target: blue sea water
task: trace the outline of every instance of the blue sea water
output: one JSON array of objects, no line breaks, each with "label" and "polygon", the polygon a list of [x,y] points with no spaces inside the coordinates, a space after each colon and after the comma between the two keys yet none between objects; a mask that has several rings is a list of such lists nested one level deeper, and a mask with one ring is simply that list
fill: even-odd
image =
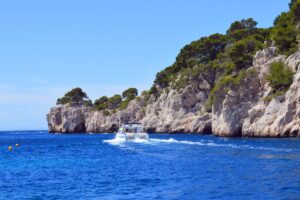
[{"label": "blue sea water", "polygon": [[[43,131],[25,131],[21,132],[0,132],[0,199],[121,199],[239,199],[254,199],[258,200],[275,199],[300,199],[300,139],[259,139],[235,138],[231,139],[197,135],[184,135],[152,134],[149,142],[140,141],[127,143],[113,139],[115,135],[85,135],[81,134],[71,135],[53,135]],[[20,148],[15,147],[10,153],[7,149],[9,145],[15,145],[16,143],[20,144]]]}]

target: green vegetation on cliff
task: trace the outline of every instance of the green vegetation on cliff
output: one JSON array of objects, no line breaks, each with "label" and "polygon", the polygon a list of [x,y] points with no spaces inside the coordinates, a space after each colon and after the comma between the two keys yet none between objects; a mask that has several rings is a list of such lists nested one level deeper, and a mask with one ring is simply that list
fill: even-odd
[{"label": "green vegetation on cliff", "polygon": [[[135,88],[130,88],[126,90],[122,93],[122,96],[118,94],[114,95],[111,97],[103,96],[98,99],[94,100],[94,105],[91,100],[90,100],[85,92],[83,92],[81,88],[74,88],[68,92],[61,98],[57,99],[57,105],[62,105],[67,104],[78,105],[82,104],[88,106],[93,106],[96,110],[101,111],[103,111],[104,115],[108,115],[117,111],[118,110],[126,109],[128,105],[132,100],[136,99],[138,94],[138,90]],[[142,94],[145,95],[147,94]]]},{"label": "green vegetation on cliff", "polygon": [[[201,83],[205,81],[209,84],[208,93],[209,98],[207,103],[208,107],[212,105],[220,91],[239,84],[241,80],[249,73],[254,71],[249,69],[253,64],[253,57],[257,51],[274,45],[277,47],[278,53],[288,55],[293,53],[299,48],[300,22],[300,0],[291,0],[290,4],[290,10],[282,13],[274,20],[274,26],[269,28],[258,28],[255,20],[251,18],[239,20],[232,23],[224,35],[216,33],[209,36],[203,37],[183,47],[178,54],[174,63],[163,70],[157,73],[154,83],[150,90],[142,94],[143,98],[148,100],[151,95],[157,97],[165,91],[172,89],[180,90],[184,88],[189,84],[194,82]],[[94,103],[95,109],[104,111],[108,114],[127,108],[129,102],[135,99],[139,99],[137,89],[133,88],[129,88],[122,93],[122,96],[118,94],[111,97],[104,96],[98,99]],[[273,63],[271,67],[271,72],[267,79],[270,85],[274,90],[272,95],[279,94],[287,89],[291,85],[292,72],[283,66],[283,63]],[[64,104],[74,102],[83,102],[90,104],[86,94],[82,92],[80,88],[76,88],[68,93],[57,101],[58,104]]]},{"label": "green vegetation on cliff", "polygon": [[[281,13],[274,21],[274,26],[269,28],[258,28],[256,21],[251,18],[233,22],[225,34],[213,34],[209,36],[201,38],[183,47],[177,57],[173,64],[157,74],[153,85],[149,93],[158,96],[165,89],[170,87],[179,90],[192,82],[194,82],[206,80],[212,88],[208,104],[210,105],[214,98],[215,93],[222,85],[226,85],[229,82],[233,82],[247,69],[253,65],[253,60],[254,54],[259,50],[274,45],[278,48],[278,53],[289,55],[293,53],[298,49],[299,43],[298,43],[300,32],[300,0],[292,0],[290,4],[290,11]],[[290,72],[286,72],[278,83],[272,83],[274,87],[281,87],[288,84],[290,79],[284,76],[290,76]]]},{"label": "green vegetation on cliff", "polygon": [[72,103],[77,104],[82,103],[87,105],[91,105],[92,104],[87,95],[85,92],[83,92],[81,88],[77,87],[78,88],[75,88],[66,93],[62,98],[57,99],[57,105],[62,104]]},{"label": "green vegetation on cliff", "polygon": [[99,110],[103,110],[106,115],[110,114],[110,112],[108,110],[114,111],[119,110],[126,109],[130,101],[134,100],[137,96],[138,94],[138,90],[135,88],[129,88],[122,93],[122,96],[118,94],[115,95],[109,98],[107,96],[103,96],[98,99],[95,100],[94,105],[95,109],[101,111]]},{"label": "green vegetation on cliff", "polygon": [[103,110],[108,108],[108,102],[109,100],[107,96],[103,96],[99,98],[100,99],[95,100],[94,105],[97,110]]},{"label": "green vegetation on cliff", "polygon": [[270,102],[273,98],[284,95],[292,83],[293,82],[293,78],[294,72],[287,66],[282,62],[275,62],[270,65],[270,73],[271,74],[267,75],[266,79],[273,90],[271,94],[268,96],[264,98],[265,103],[266,102]]},{"label": "green vegetation on cliff", "polygon": [[266,78],[270,85],[275,91],[282,90],[286,90],[292,83],[293,79],[293,75],[294,75],[293,71],[282,62],[275,62],[270,65],[270,73]]},{"label": "green vegetation on cliff", "polygon": [[177,89],[185,86],[190,81],[197,81],[201,73],[203,78],[207,79],[208,82],[214,84],[215,80],[220,76],[229,75],[233,73],[236,73],[251,66],[253,61],[253,56],[256,51],[261,49],[265,46],[265,42],[270,43],[269,38],[270,29],[266,29],[256,28],[257,22],[250,18],[249,19],[233,22],[225,35],[219,34],[214,34],[210,36],[201,38],[184,47],[180,52],[176,59],[175,63],[173,65],[158,73],[154,82],[155,85],[162,89],[171,86],[175,86]]},{"label": "green vegetation on cliff", "polygon": [[122,97],[127,100],[130,101],[134,99],[138,94],[138,90],[135,88],[130,88],[126,90],[122,93]]},{"label": "green vegetation on cliff", "polygon": [[289,55],[296,51],[298,46],[298,42],[300,31],[299,27],[300,19],[300,0],[292,0],[290,4],[290,11],[281,13],[275,20],[274,22],[274,26],[272,29],[271,39],[275,41],[276,46],[277,46],[280,53],[285,53],[283,54]]},{"label": "green vegetation on cliff", "polygon": [[243,82],[241,81],[245,81],[246,77],[255,76],[257,76],[257,72],[255,68],[250,68],[252,69],[242,70],[236,75],[228,75],[221,78],[214,87],[210,93],[209,96],[207,103],[206,102],[207,109],[210,109],[212,105],[218,97],[223,95],[222,94],[226,93],[229,88],[233,88],[238,86]]}]

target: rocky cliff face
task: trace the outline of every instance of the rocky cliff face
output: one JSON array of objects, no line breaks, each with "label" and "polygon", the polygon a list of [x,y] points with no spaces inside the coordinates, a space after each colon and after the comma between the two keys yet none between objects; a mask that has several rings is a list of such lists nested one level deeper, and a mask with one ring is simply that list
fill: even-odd
[{"label": "rocky cliff face", "polygon": [[[213,134],[220,136],[236,136],[259,137],[291,137],[300,136],[299,127],[299,120],[300,114],[299,110],[300,80],[300,71],[298,70],[300,58],[300,50],[286,59],[283,55],[276,56],[274,47],[257,52],[255,58],[253,68],[257,70],[259,76],[246,77],[238,87],[229,89],[229,91],[224,93],[224,98],[214,104],[213,115]],[[276,97],[268,103],[264,101],[264,98],[270,94],[271,90],[265,78],[269,72],[270,64],[276,61],[283,61],[286,65],[295,71],[293,82],[289,89],[284,95]]]},{"label": "rocky cliff face", "polygon": [[48,128],[49,132],[54,133],[52,132],[73,133],[82,133],[86,132],[86,122],[91,112],[91,108],[90,107],[82,106],[83,105],[77,106],[72,106],[68,105],[64,106],[60,105],[59,106],[52,108],[51,109],[49,114],[47,114]]},{"label": "rocky cliff face", "polygon": [[139,122],[144,116],[143,111],[143,107],[145,103],[143,99],[138,100],[134,100],[128,104],[127,109],[111,114],[106,114],[102,111],[96,111],[91,107],[82,105],[76,106],[71,106],[68,104],[64,105],[60,105],[51,109],[49,114],[47,114],[48,128],[49,132],[53,133],[57,132],[62,133],[80,133],[91,132],[96,133],[113,132],[117,131],[120,124],[124,122]]},{"label": "rocky cliff face", "polygon": [[147,103],[144,97],[131,101],[126,109],[108,115],[101,111],[96,111],[89,107],[83,105],[79,106],[62,105],[52,108],[50,112],[47,116],[49,132],[61,132],[65,133],[80,132],[91,132],[95,133],[114,132],[118,130],[121,123],[141,122],[149,132],[165,132],[174,133],[178,132],[187,133],[211,133],[211,114],[209,113],[200,114],[200,109],[204,104],[208,97],[209,85],[197,84],[193,85],[189,85],[180,92],[173,90],[164,93],[157,98],[153,96],[151,96]]},{"label": "rocky cliff face", "polygon": [[243,119],[248,116],[248,111],[259,98],[260,96],[260,88],[261,86],[258,78],[256,74],[249,73],[241,80],[240,84],[230,88],[228,91],[220,91],[225,93],[218,95],[212,107],[212,131],[215,135],[222,136],[238,136],[242,134],[242,129]]},{"label": "rocky cliff face", "polygon": [[205,81],[198,83],[193,83],[189,85],[180,91],[174,90],[166,91],[161,95],[157,99],[152,96],[146,108],[145,116],[142,120],[142,122],[147,129],[153,132],[188,133],[196,133],[211,132],[211,115],[208,113],[200,113],[201,108],[203,107],[208,97],[210,89],[210,85]]},{"label": "rocky cliff face", "polygon": [[106,132],[116,132],[121,124],[124,122],[139,122],[143,119],[144,115],[144,111],[143,111],[145,104],[145,100],[142,98],[138,100],[137,99],[130,102],[127,108],[127,109],[122,110],[112,114],[107,115],[102,111],[92,111],[88,116],[86,122],[87,132],[101,133]]},{"label": "rocky cliff face", "polygon": [[[267,137],[291,137],[300,136],[299,124],[300,120],[300,73],[299,69],[300,59],[300,50],[286,59],[284,56],[279,56],[271,58],[269,61],[262,65],[256,65],[255,67],[259,68],[263,72],[267,71],[272,60],[281,60],[285,62],[287,66],[293,69],[295,73],[292,84],[287,92],[283,95],[275,98],[268,104],[264,103],[261,99],[255,103],[253,107],[248,111],[248,116],[244,120],[242,128],[243,131],[242,136]],[[268,87],[264,82],[263,89],[262,87],[265,96],[269,91]]]},{"label": "rocky cliff face", "polygon": [[[115,132],[121,123],[126,122],[140,122],[151,132],[188,133],[212,133],[218,136],[238,136],[261,137],[271,137],[300,136],[300,73],[299,69],[300,57],[300,51],[299,51],[287,58],[281,55],[276,55],[276,49],[272,47],[256,53],[252,67],[246,71],[256,71],[256,73],[247,73],[239,83],[224,90],[219,93],[212,106],[212,112],[206,112],[204,107],[212,87],[204,78],[197,82],[192,82],[180,90],[171,89],[163,91],[158,97],[152,95],[148,100],[144,97],[131,101],[126,109],[108,115],[102,111],[95,111],[93,108],[85,106],[72,106],[68,105],[53,107],[47,117],[50,132],[62,132],[66,133],[81,132],[93,132],[97,133],[108,132]],[[270,64],[276,61],[284,61],[288,67],[292,68],[295,72],[293,83],[284,95],[275,98],[269,103],[265,102],[263,98],[270,94],[271,90],[266,80],[266,76],[269,72]]]}]

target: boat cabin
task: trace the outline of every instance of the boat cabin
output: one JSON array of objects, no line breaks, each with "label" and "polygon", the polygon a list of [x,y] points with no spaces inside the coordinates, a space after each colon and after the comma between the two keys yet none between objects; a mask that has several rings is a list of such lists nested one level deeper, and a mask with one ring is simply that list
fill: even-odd
[{"label": "boat cabin", "polygon": [[120,129],[119,132],[132,133],[145,133],[145,131],[141,123],[126,123],[128,124],[124,124]]}]

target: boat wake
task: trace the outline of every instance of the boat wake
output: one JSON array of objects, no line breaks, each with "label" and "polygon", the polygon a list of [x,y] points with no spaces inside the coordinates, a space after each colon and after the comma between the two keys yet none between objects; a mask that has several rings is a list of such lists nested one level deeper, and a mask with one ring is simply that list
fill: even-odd
[{"label": "boat wake", "polygon": [[150,142],[149,140],[143,139],[135,139],[128,141],[127,142],[125,138],[117,138],[116,136],[116,138],[108,140],[104,140],[103,142],[109,144],[117,146],[130,143],[134,143],[149,144]]},{"label": "boat wake", "polygon": [[120,138],[115,138],[110,140],[105,140],[102,142],[109,144],[117,146],[123,146],[127,144],[135,144],[133,143],[142,144],[152,145],[167,144],[175,144],[190,145],[199,146],[220,147],[228,148],[241,149],[258,150],[267,151],[288,152],[290,152],[294,150],[292,149],[275,148],[269,147],[257,147],[249,145],[240,145],[228,143],[216,143],[210,140],[193,141],[181,140],[177,140],[173,138],[165,139],[151,139],[147,140],[141,139],[137,139],[129,141],[124,140],[126,139]]}]

